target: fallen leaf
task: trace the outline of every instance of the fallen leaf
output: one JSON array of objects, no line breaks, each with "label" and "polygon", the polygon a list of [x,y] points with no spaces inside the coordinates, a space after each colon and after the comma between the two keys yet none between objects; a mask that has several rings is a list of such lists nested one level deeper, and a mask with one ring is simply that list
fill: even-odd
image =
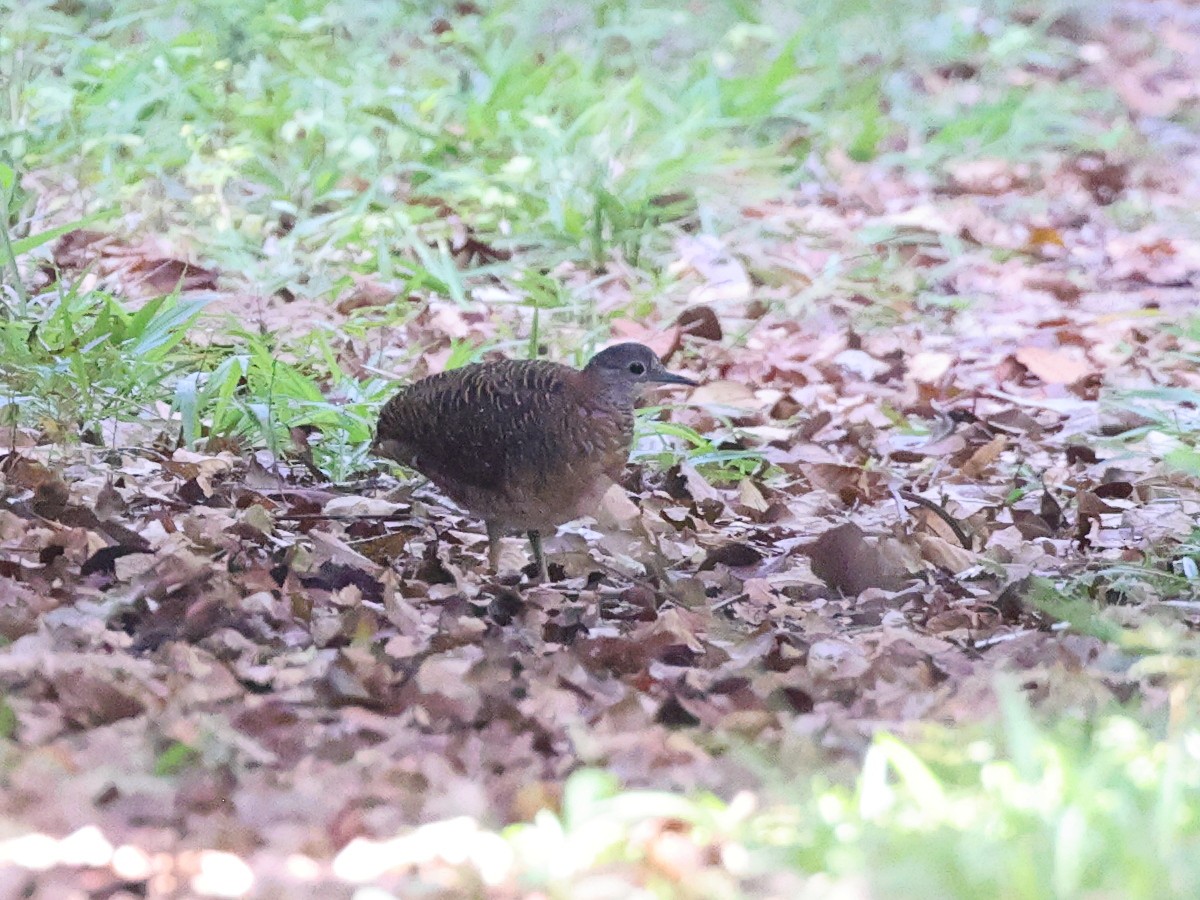
[{"label": "fallen leaf", "polygon": [[1077,381],[1091,373],[1092,368],[1081,356],[1079,352],[1073,349],[1055,349],[1032,346],[1019,348],[1014,354],[1016,360],[1038,378],[1046,383],[1067,385]]},{"label": "fallen leaf", "polygon": [[723,340],[723,331],[717,315],[710,306],[695,306],[685,310],[678,316],[676,323],[682,334],[703,340],[717,342]]},{"label": "fallen leaf", "polygon": [[712,569],[719,564],[734,567],[750,566],[762,561],[763,557],[762,553],[752,546],[744,542],[730,542],[710,550],[699,567],[700,571]]},{"label": "fallen leaf", "polygon": [[309,538],[313,541],[314,557],[317,562],[326,560],[360,569],[377,576],[382,573],[383,567],[377,564],[351,547],[339,538],[326,532],[315,530],[309,532]]},{"label": "fallen leaf", "polygon": [[978,564],[979,560],[976,554],[956,543],[952,543],[934,535],[918,533],[914,537],[920,549],[922,557],[934,565],[953,574],[958,574]]},{"label": "fallen leaf", "polygon": [[689,405],[727,408],[737,411],[750,411],[759,409],[761,404],[753,389],[747,384],[735,381],[718,379],[703,383],[689,392],[686,401]]},{"label": "fallen leaf", "polygon": [[1007,446],[1009,440],[1003,435],[999,435],[977,449],[960,468],[960,472],[966,477],[972,479],[978,479],[997,461]]}]

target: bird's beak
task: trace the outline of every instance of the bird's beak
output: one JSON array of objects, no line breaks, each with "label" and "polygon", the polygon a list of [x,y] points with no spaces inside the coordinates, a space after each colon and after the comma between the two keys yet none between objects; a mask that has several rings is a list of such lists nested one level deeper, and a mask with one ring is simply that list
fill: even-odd
[{"label": "bird's beak", "polygon": [[696,386],[700,383],[692,379],[660,368],[652,371],[648,380],[657,384],[674,384],[692,386]]}]

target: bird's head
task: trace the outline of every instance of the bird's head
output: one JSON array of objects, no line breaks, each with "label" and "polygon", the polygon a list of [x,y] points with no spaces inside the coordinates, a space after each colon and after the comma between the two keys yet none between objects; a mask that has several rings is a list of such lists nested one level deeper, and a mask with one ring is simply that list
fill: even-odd
[{"label": "bird's head", "polygon": [[697,382],[689,378],[668,371],[663,367],[656,354],[646,345],[630,342],[615,345],[600,351],[589,361],[584,370],[585,375],[600,380],[605,390],[612,391],[632,399],[642,386],[677,384],[695,386]]}]

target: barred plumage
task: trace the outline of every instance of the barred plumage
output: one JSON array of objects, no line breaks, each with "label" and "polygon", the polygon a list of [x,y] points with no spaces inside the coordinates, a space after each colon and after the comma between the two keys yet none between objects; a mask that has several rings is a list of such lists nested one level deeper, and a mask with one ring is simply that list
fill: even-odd
[{"label": "barred plumage", "polygon": [[696,383],[665,371],[650,349],[639,344],[621,344],[601,352],[582,371],[548,361],[505,361],[473,365],[425,378],[398,392],[381,410],[374,451],[423,473],[460,506],[486,520],[494,569],[500,534],[516,530],[528,531],[542,578],[548,578],[539,535],[568,520],[591,512],[609,485],[621,475],[633,440],[634,404],[639,387],[649,383]]}]

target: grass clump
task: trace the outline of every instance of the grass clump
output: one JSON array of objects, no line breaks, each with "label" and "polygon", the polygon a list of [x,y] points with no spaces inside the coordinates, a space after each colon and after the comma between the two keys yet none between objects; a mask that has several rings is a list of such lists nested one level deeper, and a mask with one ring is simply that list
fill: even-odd
[{"label": "grass clump", "polygon": [[[396,284],[398,296],[451,302],[503,318],[504,307],[479,300],[479,288],[498,285],[535,305],[535,334],[508,334],[512,341],[557,346],[564,331],[601,341],[616,310],[597,311],[593,296],[616,265],[630,281],[629,317],[658,316],[672,285],[662,276],[680,234],[725,230],[748,204],[824,174],[821,163],[848,160],[934,170],[960,155],[1009,155],[1105,145],[1115,134],[1109,98],[1062,79],[1040,76],[1018,90],[1008,76],[1015,70],[1066,71],[1075,47],[1047,31],[1053,15],[1031,23],[1003,4],[968,10],[932,0],[899,3],[705,3],[685,11],[676,4],[603,2],[567,8],[541,0],[437,8],[416,1],[382,5],[306,0],[219,0],[212,2],[21,3],[11,9],[0,38],[3,113],[4,276],[12,306],[30,327],[52,309],[108,309],[88,327],[102,330],[117,321],[113,298],[70,282],[44,297],[29,288],[55,236],[120,210],[116,231],[163,233],[251,297],[336,299],[364,275]],[[302,429],[321,431],[318,466],[343,476],[361,463],[368,406],[383,397],[383,384],[354,385],[335,357],[302,339],[263,344],[242,321],[200,352],[181,337],[134,364],[113,359],[135,348],[118,335],[72,349],[71,369],[21,349],[8,365],[8,395],[42,399],[19,407],[26,423],[48,416],[82,424],[109,416],[137,418],[156,403],[172,405],[184,444],[221,436],[279,451]],[[880,272],[832,265],[828,277],[889,284],[900,260],[886,259]],[[742,465],[709,443],[692,441],[703,463]],[[395,320],[386,315],[347,323],[368,333]],[[9,348],[22,344],[29,327],[6,334]],[[65,401],[64,378],[81,389],[78,401]],[[158,317],[182,307],[156,305]]]},{"label": "grass clump", "polygon": [[657,843],[663,834],[681,834],[702,851],[688,881],[707,897],[797,891],[806,896],[869,896],[907,898],[1005,897],[1021,900],[1101,896],[1145,898],[1193,896],[1200,887],[1200,765],[1200,733],[1185,712],[1191,687],[1177,687],[1170,719],[1111,707],[1090,720],[1035,718],[1012,685],[1003,688],[1001,720],[970,733],[934,730],[908,741],[883,733],[875,738],[856,779],[838,783],[825,776],[805,777],[770,791],[774,800],[762,807],[747,793],[725,803],[710,796],[686,800],[671,794],[621,790],[610,776],[596,772],[577,773],[565,792],[562,813],[511,828],[507,834],[530,883],[569,892],[612,877],[614,871],[667,892],[672,874]]}]

